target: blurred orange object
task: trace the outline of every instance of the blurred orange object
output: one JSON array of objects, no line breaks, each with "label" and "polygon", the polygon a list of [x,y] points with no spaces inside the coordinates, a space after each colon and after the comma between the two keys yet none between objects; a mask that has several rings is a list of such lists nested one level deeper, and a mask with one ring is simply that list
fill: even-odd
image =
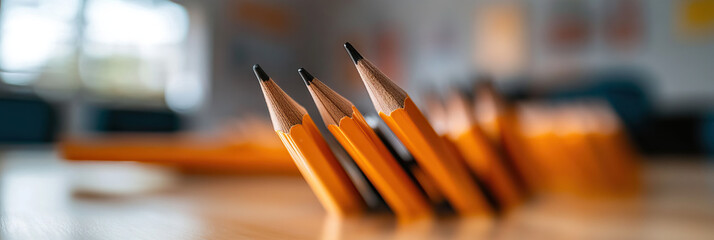
[{"label": "blurred orange object", "polygon": [[553,193],[558,193],[571,192],[579,186],[574,180],[572,162],[567,160],[570,158],[569,152],[563,148],[560,140],[553,130],[553,123],[549,117],[550,112],[548,108],[540,104],[532,103],[528,103],[519,105],[518,117],[519,121],[518,127],[521,131],[523,147],[529,152],[528,161],[529,165],[538,166],[539,171],[537,175],[531,176],[529,183],[537,187],[538,191]]},{"label": "blurred orange object", "polygon": [[514,178],[513,173],[505,167],[503,156],[483,131],[474,118],[474,114],[469,104],[463,95],[458,92],[452,92],[449,96],[446,104],[447,108],[449,124],[449,137],[463,157],[465,161],[472,171],[496,199],[501,207],[505,210],[509,210],[518,205],[523,201],[523,196],[520,188]]},{"label": "blurred orange object", "polygon": [[640,179],[641,179],[639,167],[640,157],[630,142],[617,116],[609,106],[600,102],[599,104],[590,104],[589,109],[593,109],[589,113],[589,119],[594,120],[589,122],[591,130],[590,139],[604,166],[609,182],[610,193],[617,195],[626,196],[636,195],[640,190],[641,186]]},{"label": "blurred orange object", "polygon": [[[129,133],[108,134],[93,136],[73,136],[62,139],[59,143],[59,149],[62,156],[67,160],[80,161],[132,161],[172,166],[176,167],[183,171],[197,173],[230,173],[253,174],[278,174],[297,175],[298,171],[289,154],[268,126],[270,136],[265,133],[264,128],[258,125],[258,121],[246,120],[244,126],[250,126],[240,131],[230,130],[230,134],[213,138],[188,134]],[[262,121],[261,125],[267,125]]]},{"label": "blurred orange object", "polygon": [[640,179],[639,158],[635,150],[627,139],[626,135],[615,114],[606,103],[591,100],[557,105],[532,104],[522,105],[520,113],[525,142],[534,162],[541,167],[543,172],[541,181],[545,192],[567,194],[591,198],[596,197],[633,196],[639,192],[641,187]]},{"label": "blurred orange object", "polygon": [[475,86],[472,112],[477,123],[496,149],[502,151],[502,162],[505,170],[512,176],[514,181],[525,197],[537,190],[542,182],[542,177],[538,165],[534,163],[530,153],[525,145],[522,134],[521,126],[519,126],[519,117],[513,104],[499,94],[493,85],[493,80],[487,76],[482,76],[480,82]]}]

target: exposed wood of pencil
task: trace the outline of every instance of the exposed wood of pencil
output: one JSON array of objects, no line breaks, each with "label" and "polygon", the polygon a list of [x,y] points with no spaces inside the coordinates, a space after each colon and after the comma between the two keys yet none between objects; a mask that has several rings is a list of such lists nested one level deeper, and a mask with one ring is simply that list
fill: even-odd
[{"label": "exposed wood of pencil", "polygon": [[522,196],[519,188],[512,175],[504,165],[503,159],[475,120],[469,104],[461,94],[455,92],[450,94],[446,105],[447,109],[450,131],[448,135],[464,158],[467,164],[476,175],[485,185],[488,190],[494,195],[501,206],[507,210],[512,208],[522,202]]},{"label": "exposed wood of pencil", "polygon": [[367,89],[369,96],[378,112],[389,113],[400,108],[404,108],[404,102],[408,96],[406,92],[398,86],[392,81],[375,66],[370,62],[362,57],[348,42],[344,45],[348,50]]},{"label": "exposed wood of pencil", "polygon": [[369,126],[361,114],[352,103],[309,74],[305,69],[299,69],[300,74],[306,82],[309,90],[329,130],[352,157],[398,217],[403,220],[432,216],[432,211],[427,199],[388,150],[376,134]]},{"label": "exposed wood of pencil", "polygon": [[332,125],[339,125],[340,120],[344,117],[348,117],[351,118],[353,113],[353,104],[348,100],[335,92],[313,76],[302,67],[298,71],[301,76],[307,84],[309,92],[313,98],[324,121],[327,126]]},{"label": "exposed wood of pencil", "polygon": [[257,64],[254,69],[258,78],[268,106],[275,130],[292,157],[306,181],[315,193],[322,204],[330,214],[339,215],[350,215],[362,211],[365,205],[357,190],[342,167],[337,160],[312,120],[303,107],[298,104],[291,98],[271,79],[263,71]]},{"label": "exposed wood of pencil", "polygon": [[345,46],[353,60],[380,116],[415,157],[416,161],[435,182],[458,213],[465,215],[489,215],[492,211],[485,198],[465,166],[448,151],[445,143],[437,134],[421,112],[403,90],[394,83],[384,74],[368,61],[364,59],[350,44],[346,42]]}]

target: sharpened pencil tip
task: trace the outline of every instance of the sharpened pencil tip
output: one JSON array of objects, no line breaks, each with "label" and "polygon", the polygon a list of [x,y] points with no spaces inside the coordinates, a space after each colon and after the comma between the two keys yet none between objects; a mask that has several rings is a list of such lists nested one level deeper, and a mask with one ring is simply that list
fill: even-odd
[{"label": "sharpened pencil tip", "polygon": [[359,52],[348,42],[347,41],[344,45],[344,46],[351,58],[354,64],[357,64],[358,61],[363,58]]},{"label": "sharpened pencil tip", "polygon": [[268,81],[270,78],[260,66],[259,64],[255,64],[254,66],[253,64],[253,70],[257,78],[261,80],[262,81]]},{"label": "sharpened pencil tip", "polygon": [[301,77],[305,82],[307,85],[311,85],[310,84],[314,78],[308,71],[303,68],[299,68],[298,71],[298,72]]}]

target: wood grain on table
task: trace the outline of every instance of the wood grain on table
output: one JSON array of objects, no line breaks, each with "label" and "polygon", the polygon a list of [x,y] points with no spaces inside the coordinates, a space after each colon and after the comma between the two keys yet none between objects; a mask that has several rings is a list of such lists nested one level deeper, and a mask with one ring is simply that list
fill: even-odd
[{"label": "wood grain on table", "polygon": [[645,193],[638,199],[618,200],[580,201],[555,196],[539,197],[500,219],[460,218],[453,216],[443,216],[433,221],[398,225],[391,215],[384,213],[371,213],[353,219],[332,219],[327,216],[303,180],[294,176],[229,176],[179,175],[169,170],[128,163],[73,163],[60,160],[54,151],[46,149],[28,150],[3,150],[0,155],[0,239],[477,239],[710,239],[714,234],[714,170],[705,163],[677,158],[661,159],[647,163],[645,169]]}]

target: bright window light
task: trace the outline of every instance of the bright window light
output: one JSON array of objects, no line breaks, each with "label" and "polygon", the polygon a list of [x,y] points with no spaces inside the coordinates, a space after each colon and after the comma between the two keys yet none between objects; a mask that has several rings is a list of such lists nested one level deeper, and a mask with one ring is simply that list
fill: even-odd
[{"label": "bright window light", "polygon": [[108,44],[125,45],[138,45],[142,46],[178,43],[184,39],[187,32],[188,18],[186,11],[182,6],[169,1],[148,1],[144,2],[136,1],[104,0],[94,0],[89,2],[87,13],[86,39],[90,41]]},{"label": "bright window light", "polygon": [[73,21],[77,11],[78,5],[78,0],[65,0],[60,4],[56,1],[50,1],[4,0],[0,14],[0,66],[3,81],[9,84],[24,85],[31,83],[38,74],[36,74],[58,51],[58,45],[69,42],[74,35]]}]

